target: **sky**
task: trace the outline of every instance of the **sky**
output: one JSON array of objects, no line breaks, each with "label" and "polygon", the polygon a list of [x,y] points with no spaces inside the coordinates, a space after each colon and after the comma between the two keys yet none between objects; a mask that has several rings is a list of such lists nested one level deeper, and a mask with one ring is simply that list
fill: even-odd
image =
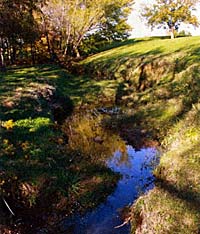
[{"label": "sky", "polygon": [[[156,36],[164,36],[168,33],[166,29],[154,29],[152,32],[150,27],[146,25],[146,24],[143,18],[142,20],[140,16],[141,8],[141,4],[151,4],[156,0],[135,0],[135,3],[133,7],[133,10],[130,16],[129,17],[128,22],[133,28],[132,32],[131,33],[131,38],[141,37]],[[200,27],[199,27],[195,29],[193,26],[189,25],[182,24],[180,27],[179,31],[184,30],[191,33],[192,35],[197,36],[195,35],[200,35]],[[196,14],[200,22],[200,3],[197,7],[197,11],[194,12],[195,16]]]}]

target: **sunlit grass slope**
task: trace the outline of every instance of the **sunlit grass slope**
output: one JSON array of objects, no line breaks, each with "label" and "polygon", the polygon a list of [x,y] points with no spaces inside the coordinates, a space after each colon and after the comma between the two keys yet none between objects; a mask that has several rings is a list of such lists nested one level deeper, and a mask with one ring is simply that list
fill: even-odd
[{"label": "sunlit grass slope", "polygon": [[89,74],[95,79],[114,79],[118,81],[115,102],[129,107],[130,113],[117,120],[115,124],[119,130],[128,125],[128,129],[139,129],[158,139],[162,145],[163,151],[160,164],[155,171],[155,175],[157,179],[156,186],[153,190],[146,195],[141,197],[134,205],[132,211],[132,233],[137,233],[171,234],[175,233],[188,234],[198,234],[200,230],[200,142],[200,100],[199,96],[200,90],[200,37],[188,37],[186,38],[178,38],[174,40],[166,39],[156,39],[150,38],[133,40],[122,46],[101,53],[90,57],[82,62],[83,70]]},{"label": "sunlit grass slope", "polygon": [[[190,56],[187,62],[193,62],[198,60],[198,51],[197,54],[194,50],[198,48],[199,42],[199,37],[188,37],[184,38],[178,38],[174,40],[166,39],[153,38],[139,39],[127,41],[127,43],[114,49],[111,49],[88,58],[82,62],[86,70],[91,72],[94,74],[94,78],[102,77],[107,78],[118,78],[128,76],[127,79],[133,74],[129,74],[134,71],[132,70],[140,64],[142,58],[142,62],[150,62],[154,59],[168,58],[172,60],[175,59],[180,59],[185,56]],[[110,75],[107,77],[104,75]]]},{"label": "sunlit grass slope", "polygon": [[110,60],[119,59],[119,58],[127,56],[132,57],[147,55],[160,55],[158,54],[166,55],[171,53],[183,51],[184,52],[190,51],[191,47],[195,47],[199,42],[199,37],[187,37],[183,38],[178,38],[174,40],[162,38],[148,38],[136,39],[132,39],[125,44],[116,48],[112,49],[106,51],[90,57],[83,61],[83,64],[90,63],[90,62],[97,63],[98,61],[102,63],[103,62],[109,62]]}]

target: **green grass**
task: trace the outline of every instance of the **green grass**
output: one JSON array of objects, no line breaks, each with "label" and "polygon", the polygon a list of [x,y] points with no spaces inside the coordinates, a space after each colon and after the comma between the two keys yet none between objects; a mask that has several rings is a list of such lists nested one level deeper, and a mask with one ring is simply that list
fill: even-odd
[{"label": "green grass", "polygon": [[[178,38],[174,40],[166,39],[154,39],[150,38],[134,40],[122,46],[92,56],[81,62],[83,70],[98,80],[107,79],[115,79],[119,82],[116,92],[116,98],[115,102],[129,108],[120,118],[112,118],[107,125],[113,125],[113,129],[121,133],[130,142],[137,145],[137,140],[134,135],[130,135],[130,129],[137,132],[139,138],[142,134],[139,132],[145,132],[151,140],[156,139],[161,143],[163,151],[160,164],[155,171],[155,175],[157,179],[156,186],[151,192],[146,195],[141,197],[133,206],[132,216],[132,233],[153,233],[157,234],[178,233],[190,233],[195,234],[199,233],[200,227],[200,205],[200,168],[199,145],[200,132],[199,128],[200,114],[200,101],[199,97],[200,87],[200,62],[199,58],[200,52],[200,37],[190,37],[186,38]],[[128,127],[129,131],[125,131]]]},{"label": "green grass", "polygon": [[127,56],[130,58],[132,57],[135,58],[143,56],[164,56],[172,53],[192,51],[199,43],[199,37],[186,37],[184,38],[178,38],[174,40],[168,39],[158,39],[150,38],[138,39],[129,43],[127,41],[126,45],[120,46],[116,48],[103,52],[100,53],[96,55],[89,57],[82,62],[80,63],[83,64],[87,64],[92,62],[94,64],[99,62],[102,64],[110,62],[108,61],[113,61],[116,59],[123,58]]},{"label": "green grass", "polygon": [[[116,184],[119,176],[114,173],[103,165],[102,160],[94,160],[90,149],[84,152],[84,148],[78,148],[80,141],[82,132],[75,134],[79,136],[76,140],[70,135],[67,125],[63,128],[55,123],[52,107],[55,102],[61,102],[69,117],[72,113],[74,107],[75,111],[83,102],[85,105],[97,103],[101,94],[103,99],[105,94],[112,97],[112,91],[115,87],[117,82],[107,81],[97,82],[87,77],[75,77],[68,74],[66,70],[54,65],[42,65],[33,67],[9,67],[6,73],[0,73],[0,164],[0,168],[3,172],[0,177],[0,194],[9,199],[13,199],[18,206],[30,209],[37,207],[37,209],[54,209],[59,212],[64,212],[69,213],[94,207],[101,201],[112,191]],[[110,153],[110,149],[107,145],[99,147],[99,144],[94,142],[93,147],[103,148],[102,157]],[[49,100],[48,91],[50,92],[55,89],[55,100]],[[89,136],[88,142],[95,137],[95,132],[91,132]],[[69,127],[73,122],[75,117],[72,115],[69,119]],[[104,133],[99,125],[98,134],[103,136]],[[90,122],[85,129],[90,128]],[[96,189],[99,193],[94,196]],[[80,204],[79,206],[75,208],[75,204]],[[74,142],[78,145],[73,147]],[[84,115],[80,115],[79,120]],[[85,182],[90,180],[90,184]],[[96,120],[90,120],[96,123]],[[72,145],[68,144],[69,141]]]},{"label": "green grass", "polygon": [[[82,102],[87,103],[87,102],[91,103],[97,101],[99,95],[108,95],[112,96],[114,88],[116,88],[117,82],[106,80],[97,82],[96,80],[86,76],[73,76],[69,74],[63,69],[58,66],[54,65],[41,65],[41,66],[22,68],[15,68],[9,69],[6,74],[1,73],[0,76],[1,81],[0,92],[0,101],[8,102],[8,104],[12,105],[12,102],[19,100],[20,104],[23,105],[23,99],[29,98],[27,92],[32,88],[38,86],[38,88],[44,84],[49,84],[55,86],[57,90],[61,95],[70,97],[74,105],[78,105],[82,103]],[[1,118],[8,112],[4,109],[0,112],[4,114]],[[24,105],[21,111],[25,109],[27,113],[28,108]],[[18,112],[19,107],[11,111],[13,112]]]},{"label": "green grass", "polygon": [[[163,234],[168,233],[198,233],[200,225],[200,212],[197,208],[200,204],[200,170],[199,147],[200,131],[199,127],[200,115],[199,101],[200,83],[200,63],[199,59],[200,51],[200,37],[190,37],[171,40],[158,38],[146,38],[126,41],[116,47],[92,56],[74,65],[78,75],[69,75],[65,70],[53,65],[45,65],[23,68],[11,68],[6,74],[0,73],[0,117],[2,121],[1,136],[1,165],[9,171],[1,182],[3,190],[9,190],[9,183],[2,182],[10,180],[16,186],[21,186],[23,192],[30,191],[28,200],[32,205],[37,199],[37,194],[47,196],[41,192],[43,187],[51,181],[49,191],[54,191],[60,187],[59,194],[69,193],[73,202],[68,207],[68,212],[74,208],[75,201],[79,201],[83,207],[87,206],[92,207],[100,201],[102,197],[94,197],[94,191],[99,194],[107,189],[108,183],[112,191],[117,179],[110,171],[99,165],[95,165],[97,148],[102,160],[119,146],[119,138],[113,131],[120,133],[128,142],[136,146],[157,140],[162,144],[163,153],[160,164],[155,171],[157,181],[155,189],[141,198],[133,205],[132,232]],[[51,109],[44,98],[35,99],[30,97],[31,92],[36,89],[42,90],[47,84],[56,87],[59,96],[68,98],[67,108],[79,109],[81,115],[73,114],[61,128],[54,124],[54,119]],[[121,105],[124,114],[103,119],[101,115],[97,117],[91,116],[88,112],[95,107]],[[102,146],[94,141],[96,136],[103,140]],[[68,148],[66,148],[66,134],[68,138]],[[120,141],[120,147],[124,147],[124,143]],[[46,182],[44,178],[50,179]],[[85,185],[90,185],[85,189]]]}]

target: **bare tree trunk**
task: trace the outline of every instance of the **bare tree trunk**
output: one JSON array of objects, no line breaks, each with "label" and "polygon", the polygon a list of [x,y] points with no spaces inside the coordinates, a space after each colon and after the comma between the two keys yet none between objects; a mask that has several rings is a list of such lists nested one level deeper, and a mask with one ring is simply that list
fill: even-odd
[{"label": "bare tree trunk", "polygon": [[78,49],[77,46],[73,46],[73,50],[76,56],[76,58],[80,58],[80,54]]},{"label": "bare tree trunk", "polygon": [[35,50],[34,45],[35,44],[31,43],[31,51],[32,63],[34,66],[35,62],[35,53],[34,48]]},{"label": "bare tree trunk", "polygon": [[4,64],[4,61],[3,48],[0,48],[0,59],[1,65],[3,68]]},{"label": "bare tree trunk", "polygon": [[43,18],[44,32],[46,38],[47,44],[49,55],[51,60],[53,60],[53,55],[51,54],[53,54],[51,46],[48,32],[46,24],[45,17]]},{"label": "bare tree trunk", "polygon": [[45,34],[47,42],[48,52],[49,50],[50,59],[52,57],[52,53],[51,49],[50,42],[47,30],[45,33]]},{"label": "bare tree trunk", "polygon": [[71,26],[70,23],[67,27],[67,39],[65,45],[66,43],[65,49],[63,54],[63,58],[64,57],[67,55],[69,43],[71,30]]},{"label": "bare tree trunk", "polygon": [[175,29],[171,28],[170,28],[169,32],[170,30],[170,35],[171,39],[174,39],[174,30]]},{"label": "bare tree trunk", "polygon": [[16,60],[16,51],[17,53],[16,48],[15,46],[12,46],[12,52],[11,59],[13,64]]},{"label": "bare tree trunk", "polygon": [[6,67],[4,59],[4,52],[3,48],[0,48],[0,71],[5,72],[6,71]]},{"label": "bare tree trunk", "polygon": [[9,42],[7,38],[5,41],[6,47],[6,55],[7,53],[8,64],[12,64],[11,53],[11,47]]},{"label": "bare tree trunk", "polygon": [[61,52],[62,49],[63,37],[61,32],[61,34],[59,42],[59,49]]},{"label": "bare tree trunk", "polygon": [[11,47],[7,47],[7,52],[8,56],[9,64],[12,64],[11,49]]},{"label": "bare tree trunk", "polygon": [[68,46],[68,45],[66,45],[65,48],[63,55],[64,58],[67,54]]}]

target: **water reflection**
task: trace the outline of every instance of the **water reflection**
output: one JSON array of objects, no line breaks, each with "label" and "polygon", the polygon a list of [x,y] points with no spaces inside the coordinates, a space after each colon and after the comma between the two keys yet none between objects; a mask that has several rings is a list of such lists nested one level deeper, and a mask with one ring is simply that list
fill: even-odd
[{"label": "water reflection", "polygon": [[110,131],[105,129],[102,123],[103,118],[105,118],[103,115],[93,116],[90,114],[86,114],[82,116],[79,114],[75,115],[65,123],[62,127],[63,132],[69,137],[68,144],[68,148],[72,151],[80,152],[80,154],[92,163],[95,162],[106,162],[107,158],[112,156],[113,152],[119,149],[122,153],[126,153],[126,145],[124,141],[118,136],[120,135],[115,134]]},{"label": "water reflection", "polygon": [[123,176],[118,183],[117,187],[114,193],[109,196],[108,197],[105,203],[101,204],[101,205],[91,212],[86,213],[84,216],[77,216],[69,220],[63,222],[61,228],[65,233],[69,233],[76,234],[126,234],[130,233],[130,225],[125,225],[122,227],[116,229],[115,227],[123,223],[123,221],[120,216],[120,210],[124,207],[133,203],[136,198],[142,193],[149,190],[149,189],[153,188],[153,181],[152,168],[156,165],[158,156],[157,152],[155,148],[150,148],[142,149],[139,151],[135,151],[131,146],[127,146],[126,154],[120,151],[116,151],[111,159],[107,160],[107,164],[113,171],[118,172]]}]

